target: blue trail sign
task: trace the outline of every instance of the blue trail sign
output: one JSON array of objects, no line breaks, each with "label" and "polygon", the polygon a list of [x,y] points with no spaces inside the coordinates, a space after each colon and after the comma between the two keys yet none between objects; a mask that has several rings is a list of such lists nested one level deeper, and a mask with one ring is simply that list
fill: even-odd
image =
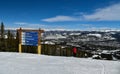
[{"label": "blue trail sign", "polygon": [[22,32],[22,45],[29,45],[34,46],[38,46],[38,32]]},{"label": "blue trail sign", "polygon": [[28,45],[33,46],[37,46],[37,50],[38,54],[41,54],[41,43],[40,39],[41,37],[41,33],[42,33],[45,31],[40,29],[38,30],[29,29],[25,29],[19,28],[21,29],[17,29],[17,30],[19,34],[19,53],[23,52],[22,51],[22,45]]}]

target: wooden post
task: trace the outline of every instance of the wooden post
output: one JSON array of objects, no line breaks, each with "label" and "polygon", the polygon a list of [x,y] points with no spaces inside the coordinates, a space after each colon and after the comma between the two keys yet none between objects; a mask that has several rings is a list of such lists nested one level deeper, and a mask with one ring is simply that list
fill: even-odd
[{"label": "wooden post", "polygon": [[40,56],[41,52],[41,40],[40,42],[41,36],[41,30],[39,28],[38,35],[38,53]]},{"label": "wooden post", "polygon": [[23,45],[19,44],[19,53],[22,53],[22,46]]},{"label": "wooden post", "polygon": [[41,54],[41,45],[38,45],[38,54]]},{"label": "wooden post", "polygon": [[21,27],[19,30],[19,53],[22,53],[22,43],[21,45],[22,42],[21,41],[22,29]]}]

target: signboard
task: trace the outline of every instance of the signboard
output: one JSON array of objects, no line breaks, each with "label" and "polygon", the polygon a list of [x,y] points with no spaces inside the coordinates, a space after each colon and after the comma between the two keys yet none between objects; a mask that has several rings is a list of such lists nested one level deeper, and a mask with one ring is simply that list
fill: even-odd
[{"label": "signboard", "polygon": [[39,54],[41,54],[41,40],[40,42],[41,33],[42,33],[45,31],[40,29],[38,30],[25,29],[19,28],[21,29],[17,29],[17,30],[19,34],[19,53],[23,52],[22,51],[22,45],[26,45],[37,46],[38,55]]},{"label": "signboard", "polygon": [[22,37],[21,41],[22,45],[29,45],[34,46],[38,46],[38,32],[22,32],[22,33],[21,37],[22,35],[21,39]]}]

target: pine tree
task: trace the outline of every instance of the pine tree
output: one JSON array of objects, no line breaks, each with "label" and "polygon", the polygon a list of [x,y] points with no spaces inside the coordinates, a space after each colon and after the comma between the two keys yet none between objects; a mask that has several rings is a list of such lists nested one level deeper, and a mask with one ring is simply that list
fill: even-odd
[{"label": "pine tree", "polygon": [[1,40],[4,40],[4,25],[2,21],[1,24]]},{"label": "pine tree", "polygon": [[15,39],[16,47],[16,51],[18,49],[19,41],[19,32],[17,30],[16,35],[16,41]]},{"label": "pine tree", "polygon": [[0,49],[1,51],[5,51],[5,46],[4,33],[4,25],[2,21],[1,23],[1,27],[0,32],[1,30],[0,42]]},{"label": "pine tree", "polygon": [[9,29],[7,35],[8,36],[7,41],[7,48],[10,48],[10,43],[11,39],[10,41],[11,34]]},{"label": "pine tree", "polygon": [[8,32],[7,37],[8,35],[7,42],[7,50],[5,51],[15,51],[15,47],[16,45],[15,40],[13,35],[10,31],[9,29]]}]

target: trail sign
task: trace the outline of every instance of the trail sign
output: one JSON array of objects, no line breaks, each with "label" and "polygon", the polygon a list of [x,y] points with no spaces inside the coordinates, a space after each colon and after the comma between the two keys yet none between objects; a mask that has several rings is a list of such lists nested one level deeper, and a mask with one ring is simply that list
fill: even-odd
[{"label": "trail sign", "polygon": [[41,33],[45,31],[40,29],[38,30],[29,30],[31,29],[27,30],[29,29],[23,29],[21,28],[16,30],[19,32],[19,53],[23,52],[22,51],[22,45],[27,45],[34,46],[38,46],[38,54],[41,54],[41,44],[40,40],[41,36]]},{"label": "trail sign", "polygon": [[22,45],[26,45],[37,46],[38,44],[38,32],[22,32]]}]

